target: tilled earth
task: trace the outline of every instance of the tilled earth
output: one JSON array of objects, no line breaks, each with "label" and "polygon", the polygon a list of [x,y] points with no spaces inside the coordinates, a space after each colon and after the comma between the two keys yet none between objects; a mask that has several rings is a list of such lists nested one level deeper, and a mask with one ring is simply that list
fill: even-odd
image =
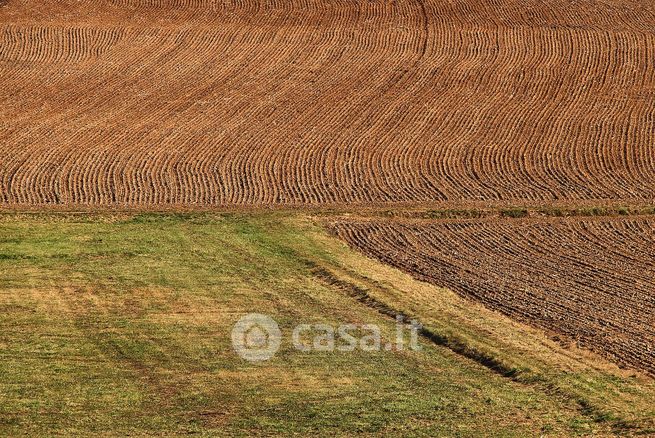
[{"label": "tilled earth", "polygon": [[226,0],[3,0],[0,9],[0,206],[229,206],[493,202],[506,203],[597,200],[642,202],[655,200],[655,16],[654,3],[641,0],[458,0]]},{"label": "tilled earth", "polygon": [[371,256],[401,269],[422,280],[451,289],[512,317],[560,335],[563,340],[575,340],[579,345],[600,353],[615,362],[655,374],[655,217],[632,217],[631,218],[499,219],[484,221],[417,221],[343,220],[330,224],[332,231],[351,245]]},{"label": "tilled earth", "polygon": [[[447,205],[641,205],[655,200],[655,10],[652,2],[637,0],[458,0],[224,0],[0,0],[0,209],[81,208],[181,209],[226,207],[345,206],[351,208],[439,204]],[[367,253],[431,282],[446,286],[516,318],[565,335],[618,362],[654,372],[654,267],[653,220],[636,217],[627,219],[496,220],[475,222],[345,221],[333,225],[336,233]]]}]

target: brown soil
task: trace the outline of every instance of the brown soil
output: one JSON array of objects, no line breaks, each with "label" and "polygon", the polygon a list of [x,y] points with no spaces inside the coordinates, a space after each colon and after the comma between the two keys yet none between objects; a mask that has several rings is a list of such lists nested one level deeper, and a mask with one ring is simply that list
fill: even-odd
[{"label": "brown soil", "polygon": [[651,217],[625,218],[572,218],[500,219],[477,221],[416,222],[400,220],[336,221],[329,227],[351,245],[378,259],[401,269],[422,280],[451,289],[512,317],[560,335],[561,340],[575,340],[581,346],[602,354],[617,363],[637,368],[655,375],[655,219]]},{"label": "brown soil", "polygon": [[[574,212],[581,206],[613,206],[651,206],[655,200],[655,5],[644,0],[465,0],[457,1],[423,0],[0,0],[0,209],[99,209],[174,210],[308,207],[344,209],[437,206],[447,213],[407,213],[424,221],[378,219],[344,220],[333,225],[336,233],[369,254],[431,282],[444,285],[514,317],[573,338],[619,362],[654,372],[654,220],[639,216],[620,219],[548,218],[502,219],[492,212],[486,220],[462,221],[470,209],[528,205],[536,209],[562,205]],[[427,223],[432,216],[451,221]]]},{"label": "brown soil", "polygon": [[44,205],[153,207],[240,206],[493,202],[498,203],[616,201],[635,203],[655,201],[655,10],[651,2],[632,0],[535,1],[337,0],[99,0],[9,0],[0,6],[0,204],[7,208]]}]

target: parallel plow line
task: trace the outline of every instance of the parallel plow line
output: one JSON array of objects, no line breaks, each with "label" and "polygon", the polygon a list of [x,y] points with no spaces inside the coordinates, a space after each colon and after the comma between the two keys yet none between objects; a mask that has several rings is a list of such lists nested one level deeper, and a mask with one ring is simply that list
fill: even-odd
[{"label": "parallel plow line", "polygon": [[554,2],[499,0],[488,2],[300,0],[296,1],[137,0],[89,2],[47,0],[32,4],[9,0],[0,14],[0,205],[139,206],[225,206],[495,202],[500,203],[606,200],[636,203],[655,201],[655,13],[652,6],[633,0]]},{"label": "parallel plow line", "polygon": [[464,296],[482,303],[509,316],[555,333],[603,355],[616,362],[655,374],[655,218],[589,218],[430,222],[390,221],[337,221],[330,226],[333,232],[354,247],[373,257],[407,272],[419,279],[451,289]]}]

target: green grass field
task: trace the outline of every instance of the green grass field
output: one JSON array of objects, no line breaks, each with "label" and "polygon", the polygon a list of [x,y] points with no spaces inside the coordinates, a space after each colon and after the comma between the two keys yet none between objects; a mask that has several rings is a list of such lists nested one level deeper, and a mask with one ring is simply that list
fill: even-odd
[{"label": "green grass field", "polygon": [[[279,212],[263,214],[129,215],[3,214],[0,223],[0,436],[105,435],[198,435],[230,436],[311,434],[315,435],[480,436],[557,436],[655,433],[655,386],[651,379],[615,367],[583,351],[561,347],[541,333],[464,300],[449,291],[415,281],[407,275],[362,256],[326,234],[318,220],[301,214]],[[380,325],[384,341],[394,337],[395,325],[390,309],[414,316],[425,325],[420,351],[301,352],[294,348],[288,335],[300,323],[367,323]],[[269,361],[254,363],[241,359],[232,348],[230,334],[234,322],[251,311],[270,315],[278,322],[284,336],[280,351]]]}]

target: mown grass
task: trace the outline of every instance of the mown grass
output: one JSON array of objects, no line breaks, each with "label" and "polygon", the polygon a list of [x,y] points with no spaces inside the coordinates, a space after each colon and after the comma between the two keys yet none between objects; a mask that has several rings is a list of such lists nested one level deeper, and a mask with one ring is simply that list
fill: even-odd
[{"label": "mown grass", "polygon": [[328,210],[315,212],[318,216],[327,217],[341,216],[346,217],[382,217],[392,219],[419,219],[438,220],[455,219],[459,220],[489,218],[520,219],[528,217],[604,217],[627,216],[645,216],[655,214],[655,206],[640,206],[560,206],[534,207],[516,206],[504,207],[432,209],[410,208],[382,209],[371,209],[354,212],[345,210]]},{"label": "mown grass", "polygon": [[500,217],[521,218],[526,217],[529,215],[529,211],[525,208],[521,208],[517,207],[518,208],[501,209],[500,212]]},{"label": "mown grass", "polygon": [[[497,356],[489,344],[504,341],[499,333],[480,331],[472,321],[487,318],[499,327],[506,323],[502,318],[481,313],[476,306],[461,307],[460,314],[441,315],[406,292],[428,287],[363,257],[330,238],[307,217],[278,213],[270,214],[94,216],[37,215],[3,216],[0,226],[0,435],[177,435],[189,433],[226,436],[312,434],[324,435],[515,436],[607,434],[613,431],[612,421],[600,421],[563,393],[505,377],[454,350],[423,339],[421,351],[305,353],[294,350],[287,336],[298,323],[373,323],[382,326],[384,339],[393,338],[394,320],[316,276],[316,266],[324,267],[346,282],[369,282],[372,296],[423,317],[435,334],[451,330],[461,338]],[[286,336],[279,353],[267,363],[248,363],[237,356],[231,347],[230,330],[236,319],[253,311],[274,316]],[[611,397],[619,389],[635,390],[631,403],[652,394],[652,386],[604,372],[595,373],[585,396]],[[540,373],[559,375],[558,365],[538,360],[539,356],[510,346],[500,359],[511,363],[519,356],[524,367],[536,362]],[[593,375],[578,371],[561,384],[571,388]],[[457,303],[457,297],[435,288],[429,290],[445,303]],[[624,413],[622,403],[608,403],[610,412]]]}]

